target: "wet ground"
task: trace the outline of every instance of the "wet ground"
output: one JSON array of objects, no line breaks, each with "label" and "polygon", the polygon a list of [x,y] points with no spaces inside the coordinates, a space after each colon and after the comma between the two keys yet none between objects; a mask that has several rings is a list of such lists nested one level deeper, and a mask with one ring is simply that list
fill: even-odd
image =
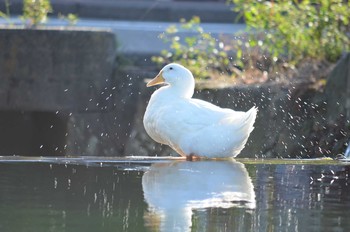
[{"label": "wet ground", "polygon": [[350,195],[349,178],[350,166],[345,162],[326,160],[257,160],[245,159],[218,161],[202,161],[190,162],[177,159],[159,158],[103,158],[97,157],[51,158],[42,158],[2,157],[0,163],[0,231],[76,231],[254,231],[350,231]]}]

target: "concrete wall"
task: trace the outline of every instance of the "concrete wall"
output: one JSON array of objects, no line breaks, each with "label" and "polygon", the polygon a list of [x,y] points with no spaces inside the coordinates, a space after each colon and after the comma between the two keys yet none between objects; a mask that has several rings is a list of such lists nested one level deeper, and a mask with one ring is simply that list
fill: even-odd
[{"label": "concrete wall", "polygon": [[88,139],[76,137],[74,131],[79,130],[80,121],[89,118],[93,115],[94,119],[99,118],[101,113],[112,112],[115,108],[116,88],[117,84],[114,79],[114,74],[117,67],[115,62],[116,56],[116,39],[114,34],[110,32],[91,29],[43,29],[33,30],[16,28],[18,29],[0,29],[0,123],[1,127],[0,134],[0,154],[61,155],[74,150],[70,146],[76,146],[75,142]]},{"label": "concrete wall", "polygon": [[1,29],[0,34],[0,72],[2,84],[0,86],[0,110],[55,111],[59,110],[74,111],[94,111],[99,110],[112,101],[105,101],[101,93],[108,84],[105,80],[112,76],[116,54],[116,40],[114,34],[107,31],[67,30],[56,30],[44,29],[40,30],[12,29]]}]

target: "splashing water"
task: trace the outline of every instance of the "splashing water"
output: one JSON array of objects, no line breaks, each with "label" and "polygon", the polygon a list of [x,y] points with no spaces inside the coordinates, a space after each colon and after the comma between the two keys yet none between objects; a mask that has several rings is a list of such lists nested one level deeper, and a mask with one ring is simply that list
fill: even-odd
[{"label": "splashing water", "polygon": [[349,140],[348,146],[344,154],[344,155],[346,159],[350,159],[350,142]]}]

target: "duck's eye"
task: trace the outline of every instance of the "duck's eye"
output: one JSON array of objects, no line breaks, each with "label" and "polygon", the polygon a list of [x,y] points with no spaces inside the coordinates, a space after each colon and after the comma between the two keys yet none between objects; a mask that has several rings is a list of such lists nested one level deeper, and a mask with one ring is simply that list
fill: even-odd
[{"label": "duck's eye", "polygon": [[173,67],[168,68],[171,70],[173,70]]}]

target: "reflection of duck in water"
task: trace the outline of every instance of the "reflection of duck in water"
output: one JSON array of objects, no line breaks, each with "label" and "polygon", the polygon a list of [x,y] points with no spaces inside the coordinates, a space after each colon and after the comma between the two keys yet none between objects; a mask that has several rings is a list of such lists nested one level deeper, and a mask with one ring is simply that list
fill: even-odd
[{"label": "reflection of duck in water", "polygon": [[160,220],[160,231],[189,231],[191,226],[192,209],[215,208],[225,208],[238,207],[255,208],[255,195],[249,175],[243,164],[237,162],[233,160],[227,160],[225,161],[176,162],[157,164],[152,165],[148,171],[143,175],[142,182],[145,200],[148,203],[150,212],[146,221],[154,225],[154,219]]}]

